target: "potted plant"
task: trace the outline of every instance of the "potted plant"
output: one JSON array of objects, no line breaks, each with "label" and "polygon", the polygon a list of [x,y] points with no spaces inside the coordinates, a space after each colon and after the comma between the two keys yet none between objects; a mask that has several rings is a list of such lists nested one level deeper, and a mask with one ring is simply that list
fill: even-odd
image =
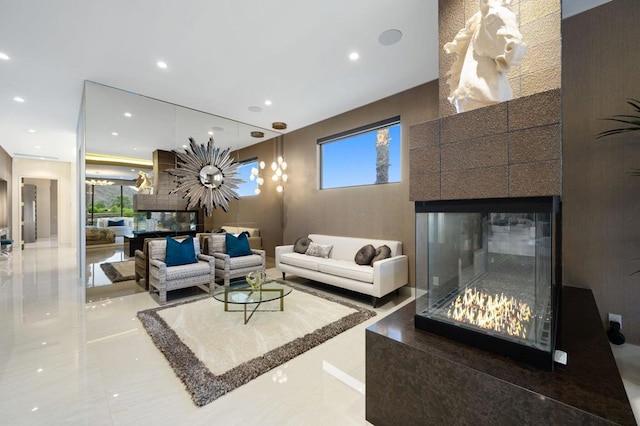
[{"label": "potted plant", "polygon": [[[621,115],[615,115],[609,118],[605,118],[604,120],[613,121],[619,123],[623,123],[629,126],[624,127],[620,127],[604,131],[597,134],[596,139],[598,139],[614,135],[636,131],[640,131],[640,101],[633,99],[627,99],[627,103],[632,107],[637,115],[629,115],[625,114]],[[640,169],[631,169],[628,173],[634,176],[640,176]]]},{"label": "potted plant", "polygon": [[[596,139],[598,139],[614,135],[636,131],[640,131],[640,101],[633,99],[627,99],[627,103],[635,110],[636,115],[629,115],[625,114],[621,115],[615,115],[609,118],[605,118],[604,120],[612,121],[626,124],[626,127],[620,127],[604,131],[597,134]],[[632,169],[627,173],[633,176],[640,176],[640,169]],[[640,269],[629,275],[634,275],[640,273]],[[639,260],[640,258],[636,258],[633,260]]]}]

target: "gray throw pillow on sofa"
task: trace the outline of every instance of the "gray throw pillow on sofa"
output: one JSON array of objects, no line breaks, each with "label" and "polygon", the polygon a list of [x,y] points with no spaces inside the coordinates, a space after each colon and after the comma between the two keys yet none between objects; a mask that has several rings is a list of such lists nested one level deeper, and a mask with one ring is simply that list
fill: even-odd
[{"label": "gray throw pillow on sofa", "polygon": [[385,259],[391,257],[391,250],[387,245],[383,245],[375,249],[375,256],[372,258],[371,263],[372,266],[377,261]]},{"label": "gray throw pillow on sofa", "polygon": [[312,240],[307,237],[300,237],[302,238],[298,238],[294,244],[294,252],[300,253],[301,254],[305,254]]},{"label": "gray throw pillow on sofa", "polygon": [[376,254],[376,250],[374,246],[370,244],[364,246],[356,253],[354,261],[359,265],[370,265],[372,260]]},{"label": "gray throw pillow on sofa", "polygon": [[331,245],[324,245],[318,244],[311,242],[305,254],[308,255],[317,257],[328,258],[333,246]]}]

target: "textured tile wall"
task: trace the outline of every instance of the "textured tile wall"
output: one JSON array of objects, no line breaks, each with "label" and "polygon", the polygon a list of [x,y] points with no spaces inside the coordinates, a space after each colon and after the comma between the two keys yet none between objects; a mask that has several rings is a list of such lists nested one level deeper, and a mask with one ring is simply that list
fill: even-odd
[{"label": "textured tile wall", "polygon": [[554,90],[516,99],[496,105],[446,117],[410,127],[410,201],[420,201],[447,199],[468,199],[555,195],[561,195],[561,136],[561,89]]},{"label": "textured tile wall", "polygon": [[[507,76],[513,91],[514,99],[554,89],[561,87],[561,0],[521,0],[512,2],[511,9],[517,14],[522,35],[528,49],[520,65],[512,68]],[[439,0],[439,46],[443,46],[454,38],[458,31],[464,27],[466,21],[478,11],[478,0]],[[450,91],[446,76],[456,55],[448,55],[441,49],[440,56],[440,82],[439,86],[440,117],[456,114],[455,108],[446,99]]]},{"label": "textured tile wall", "polygon": [[170,151],[157,150],[153,152],[153,178],[154,194],[161,195],[168,195],[170,191],[175,188],[174,177],[164,170],[176,168],[176,154]]},{"label": "textured tile wall", "polygon": [[176,168],[176,157],[174,153],[170,151],[156,150],[153,154],[153,194],[149,195],[145,194],[137,194],[134,198],[134,210],[165,210],[169,211],[178,210],[186,210],[188,202],[176,194],[169,196],[169,192],[175,188],[174,177],[165,170]]}]

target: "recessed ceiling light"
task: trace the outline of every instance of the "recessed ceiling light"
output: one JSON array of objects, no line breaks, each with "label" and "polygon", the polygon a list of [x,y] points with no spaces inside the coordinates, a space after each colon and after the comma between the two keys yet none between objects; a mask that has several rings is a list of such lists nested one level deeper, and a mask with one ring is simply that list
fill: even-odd
[{"label": "recessed ceiling light", "polygon": [[119,133],[115,132],[110,133],[114,136],[118,136],[118,134]]},{"label": "recessed ceiling light", "polygon": [[272,101],[268,100],[265,100],[264,104],[268,106],[271,106],[272,105]]},{"label": "recessed ceiling light", "polygon": [[36,133],[36,130],[34,129],[28,129],[27,132],[30,133]]},{"label": "recessed ceiling light", "polygon": [[381,45],[388,46],[395,44],[400,41],[403,35],[401,31],[396,29],[388,29],[380,34],[378,40]]},{"label": "recessed ceiling light", "polygon": [[208,135],[212,135],[215,133],[212,131],[208,131]]},{"label": "recessed ceiling light", "polygon": [[252,112],[256,112],[257,113],[262,111],[262,108],[258,106],[251,106],[247,109]]},{"label": "recessed ceiling light", "polygon": [[187,145],[182,145],[182,148],[187,148]]},{"label": "recessed ceiling light", "polygon": [[132,117],[132,114],[130,112],[126,112],[125,111],[124,116],[128,118]]},{"label": "recessed ceiling light", "polygon": [[138,151],[136,150],[139,148],[135,147],[133,149],[134,151]]},{"label": "recessed ceiling light", "polygon": [[134,172],[136,170],[134,169],[130,169],[130,171]]},{"label": "recessed ceiling light", "polygon": [[7,54],[0,52],[0,59],[3,60],[9,60],[10,58]]},{"label": "recessed ceiling light", "polygon": [[13,98],[14,100],[15,101],[21,103],[25,102],[25,100],[21,97],[19,97],[17,96]]},{"label": "recessed ceiling light", "polygon": [[162,61],[158,61],[156,64],[159,68],[164,69],[166,69],[168,66],[166,62]]},{"label": "recessed ceiling light", "polygon": [[41,146],[37,145],[34,147],[37,149],[41,149]]},{"label": "recessed ceiling light", "polygon": [[359,54],[357,52],[353,52],[349,55],[349,59],[353,61],[355,61],[359,59]]}]

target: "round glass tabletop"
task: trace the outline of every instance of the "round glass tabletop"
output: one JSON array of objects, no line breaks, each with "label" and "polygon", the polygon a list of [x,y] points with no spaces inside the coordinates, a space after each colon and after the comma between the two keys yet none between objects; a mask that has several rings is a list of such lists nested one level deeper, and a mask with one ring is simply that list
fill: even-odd
[{"label": "round glass tabletop", "polygon": [[274,280],[272,279],[264,283],[259,290],[254,290],[245,280],[233,282],[229,287],[220,287],[214,290],[212,295],[214,299],[231,304],[253,304],[271,301],[280,299],[286,296],[292,292],[292,288],[287,286],[280,280]]}]

